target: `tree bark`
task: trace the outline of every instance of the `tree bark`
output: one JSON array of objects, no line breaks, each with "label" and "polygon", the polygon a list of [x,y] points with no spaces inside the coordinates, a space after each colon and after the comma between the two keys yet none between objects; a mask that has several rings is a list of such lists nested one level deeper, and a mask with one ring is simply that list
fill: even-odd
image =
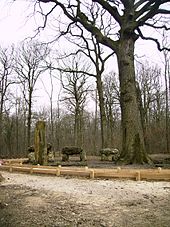
[{"label": "tree bark", "polygon": [[137,97],[137,93],[135,77],[134,60],[134,51],[135,37],[126,35],[120,40],[119,45],[117,50],[117,54],[119,70],[120,90],[121,94],[120,95],[122,122],[122,134],[123,132],[122,150],[121,154],[120,161],[126,164],[138,163],[142,164],[151,162],[146,152],[144,137],[142,124],[138,101]]}]

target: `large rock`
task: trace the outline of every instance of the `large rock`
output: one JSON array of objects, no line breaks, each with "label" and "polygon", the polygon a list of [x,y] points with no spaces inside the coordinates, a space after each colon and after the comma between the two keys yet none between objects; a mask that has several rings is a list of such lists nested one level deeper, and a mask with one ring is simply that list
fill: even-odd
[{"label": "large rock", "polygon": [[51,152],[48,152],[47,157],[48,162],[54,162],[55,160],[54,152],[53,151],[49,151]]},{"label": "large rock", "polygon": [[83,152],[83,149],[79,147],[76,147],[73,146],[69,147],[64,147],[62,150],[62,161],[67,161],[69,160],[69,156],[72,155],[79,155],[80,157],[80,161],[86,161],[86,154],[84,150]]},{"label": "large rock", "polygon": [[51,143],[47,143],[47,161],[50,162],[54,162],[55,161],[55,157],[54,152],[52,149],[52,144]]},{"label": "large rock", "polygon": [[36,164],[35,156],[35,152],[30,152],[28,155],[28,157],[29,163],[34,164]]},{"label": "large rock", "polygon": [[99,152],[101,156],[101,161],[105,161],[109,160],[109,156],[111,156],[112,160],[113,161],[117,161],[120,156],[120,151],[116,148],[104,148],[99,151]]}]

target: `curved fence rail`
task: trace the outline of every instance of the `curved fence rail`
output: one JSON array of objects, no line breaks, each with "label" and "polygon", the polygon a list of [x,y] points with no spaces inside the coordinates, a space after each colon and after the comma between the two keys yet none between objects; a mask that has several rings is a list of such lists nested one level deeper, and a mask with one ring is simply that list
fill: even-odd
[{"label": "curved fence rail", "polygon": [[5,170],[11,172],[23,172],[33,174],[33,173],[38,174],[47,174],[59,176],[69,175],[70,176],[84,177],[88,177],[92,179],[97,178],[103,178],[124,179],[130,179],[139,181],[142,180],[162,180],[169,181],[170,179],[170,169],[163,169],[159,167],[160,168],[154,169],[127,169],[118,167],[113,169],[102,169],[83,167],[78,168],[76,167],[65,167],[59,166],[55,167],[49,166],[30,165],[22,164],[22,160],[18,160],[18,163],[17,161],[13,159],[14,160],[10,162],[6,162],[6,164],[0,165],[0,170]]}]

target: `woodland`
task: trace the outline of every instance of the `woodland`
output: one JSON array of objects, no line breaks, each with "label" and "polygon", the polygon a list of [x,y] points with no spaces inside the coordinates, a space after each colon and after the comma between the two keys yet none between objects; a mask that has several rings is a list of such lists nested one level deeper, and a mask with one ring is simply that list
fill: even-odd
[{"label": "woodland", "polygon": [[[40,14],[43,19],[43,24],[40,24],[34,38],[21,42],[19,46],[0,47],[0,158],[12,158],[27,157],[28,147],[34,144],[34,133],[35,125],[38,120],[45,120],[47,129],[47,141],[51,143],[54,151],[59,153],[64,146],[75,146],[82,147],[88,155],[98,155],[100,149],[109,147],[118,148],[121,152],[121,161],[126,164],[140,163],[138,164],[151,163],[148,154],[165,153],[170,153],[170,42],[169,38],[170,20],[170,4],[168,0],[155,1],[139,0],[107,0],[77,1],[67,0],[63,1],[51,0],[31,1],[35,6],[34,14]],[[158,65],[147,59],[142,61],[135,57],[135,44],[138,39],[143,39],[147,44],[148,40],[155,43],[162,56],[162,64]],[[48,43],[42,42],[36,38],[48,24],[55,25],[56,37]],[[47,105],[39,108],[36,99],[35,94],[39,80],[43,83],[45,91],[48,97]],[[66,39],[74,48],[70,51],[58,51],[53,44],[62,38]],[[46,84],[47,77],[50,82],[50,90]],[[55,85],[58,89],[57,95],[53,90]],[[114,63],[108,66],[107,61]],[[116,64],[113,59],[117,59]]]}]

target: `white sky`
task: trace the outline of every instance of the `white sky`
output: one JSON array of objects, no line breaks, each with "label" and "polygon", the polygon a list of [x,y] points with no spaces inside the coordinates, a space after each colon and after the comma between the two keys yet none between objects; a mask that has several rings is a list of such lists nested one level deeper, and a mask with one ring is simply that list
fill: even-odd
[{"label": "white sky", "polygon": [[26,17],[30,14],[26,11],[28,11],[29,4],[24,1],[19,1],[12,3],[9,1],[1,0],[0,3],[0,32],[1,30],[0,40],[1,44],[6,45],[17,42],[24,39],[25,37],[29,36],[33,29],[32,27],[36,27],[33,20],[29,21],[29,19],[26,23]]},{"label": "white sky", "polygon": [[[33,14],[34,7],[33,3],[24,1],[25,0],[18,0],[13,3],[9,0],[10,1],[4,0],[0,0],[0,45],[3,46],[7,46],[12,44],[12,43],[16,44],[20,41],[21,41],[25,38],[35,35],[35,31],[39,24],[40,20],[40,17],[37,22]],[[144,42],[139,40],[136,45],[138,52],[138,56],[143,57],[139,59],[143,59],[143,61],[146,59],[152,63],[157,63],[161,66],[161,55],[157,49],[155,44],[151,42],[146,41]],[[40,91],[42,91],[38,94],[39,98],[39,99],[38,103],[42,103],[43,106],[46,102],[47,102],[48,98],[43,98],[47,95],[43,92],[43,87],[41,84],[39,92]],[[43,38],[48,39],[47,32],[46,32],[44,33],[43,34]],[[47,85],[50,86],[50,84]],[[111,68],[110,71],[112,70]]]}]

